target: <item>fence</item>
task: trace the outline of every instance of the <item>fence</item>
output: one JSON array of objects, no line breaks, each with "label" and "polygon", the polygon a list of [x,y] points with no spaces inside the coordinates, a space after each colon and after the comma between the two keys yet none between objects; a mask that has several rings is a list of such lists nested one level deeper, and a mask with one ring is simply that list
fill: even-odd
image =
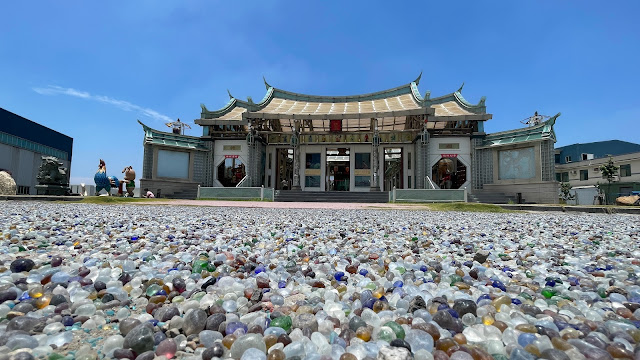
[{"label": "fence", "polygon": [[256,187],[198,187],[198,192],[197,199],[225,199],[248,200],[264,200],[273,201],[274,195],[274,191],[272,188]]},{"label": "fence", "polygon": [[390,201],[393,202],[399,201],[404,202],[467,202],[467,193],[466,189],[394,189],[390,193]]}]

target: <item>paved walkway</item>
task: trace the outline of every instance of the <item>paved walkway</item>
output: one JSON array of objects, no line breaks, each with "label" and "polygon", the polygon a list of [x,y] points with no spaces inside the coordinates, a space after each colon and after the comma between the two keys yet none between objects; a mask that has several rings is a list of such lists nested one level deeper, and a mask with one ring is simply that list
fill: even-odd
[{"label": "paved walkway", "polygon": [[[190,200],[168,199],[156,199],[152,201],[143,201],[131,203],[132,204],[157,205],[201,206],[224,207],[271,208],[316,209],[371,209],[404,210],[430,210],[428,203],[329,203],[307,202],[232,201],[218,200]],[[592,213],[627,214],[640,215],[640,207],[636,206],[579,206],[552,204],[495,204],[507,210],[533,211],[537,212],[546,211]],[[0,200],[63,201],[79,201],[81,197],[75,196],[17,195],[9,196],[0,194]]]},{"label": "paved walkway", "polygon": [[388,209],[392,210],[397,209],[419,209],[428,210],[427,204],[386,203],[334,203],[312,202],[286,202],[236,201],[214,200],[183,200],[174,199],[170,200],[158,200],[150,202],[137,202],[134,204],[164,205],[201,206],[226,207],[268,208],[305,209],[331,209],[335,210],[342,209]]}]

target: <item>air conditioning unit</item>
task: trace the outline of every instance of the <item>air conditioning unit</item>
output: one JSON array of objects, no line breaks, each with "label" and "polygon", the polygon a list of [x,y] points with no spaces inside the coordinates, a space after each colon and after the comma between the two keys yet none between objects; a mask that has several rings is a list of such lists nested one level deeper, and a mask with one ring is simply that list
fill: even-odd
[{"label": "air conditioning unit", "polygon": [[576,175],[577,174],[577,170],[572,170],[571,173],[572,175]]}]

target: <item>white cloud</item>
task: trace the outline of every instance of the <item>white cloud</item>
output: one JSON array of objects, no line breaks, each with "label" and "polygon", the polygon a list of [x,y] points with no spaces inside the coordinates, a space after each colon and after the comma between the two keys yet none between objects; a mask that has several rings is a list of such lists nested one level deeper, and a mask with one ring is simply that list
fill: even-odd
[{"label": "white cloud", "polygon": [[71,88],[65,88],[58,86],[49,85],[49,86],[42,88],[33,88],[34,91],[42,95],[66,95],[86,99],[92,100],[115,106],[125,111],[131,111],[140,113],[140,114],[149,118],[165,122],[172,122],[173,119],[152,109],[147,108],[122,100],[115,99],[107,96],[99,95],[92,95],[87,92],[78,90]]}]

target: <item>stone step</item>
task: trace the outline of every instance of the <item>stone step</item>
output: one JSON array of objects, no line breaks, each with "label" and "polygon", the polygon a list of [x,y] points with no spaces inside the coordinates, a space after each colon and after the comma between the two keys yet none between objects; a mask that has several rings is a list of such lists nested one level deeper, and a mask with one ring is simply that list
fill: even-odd
[{"label": "stone step", "polygon": [[389,192],[317,192],[295,191],[286,191],[276,191],[274,197],[274,201],[281,202],[327,202],[350,203],[387,203],[389,198]]}]

